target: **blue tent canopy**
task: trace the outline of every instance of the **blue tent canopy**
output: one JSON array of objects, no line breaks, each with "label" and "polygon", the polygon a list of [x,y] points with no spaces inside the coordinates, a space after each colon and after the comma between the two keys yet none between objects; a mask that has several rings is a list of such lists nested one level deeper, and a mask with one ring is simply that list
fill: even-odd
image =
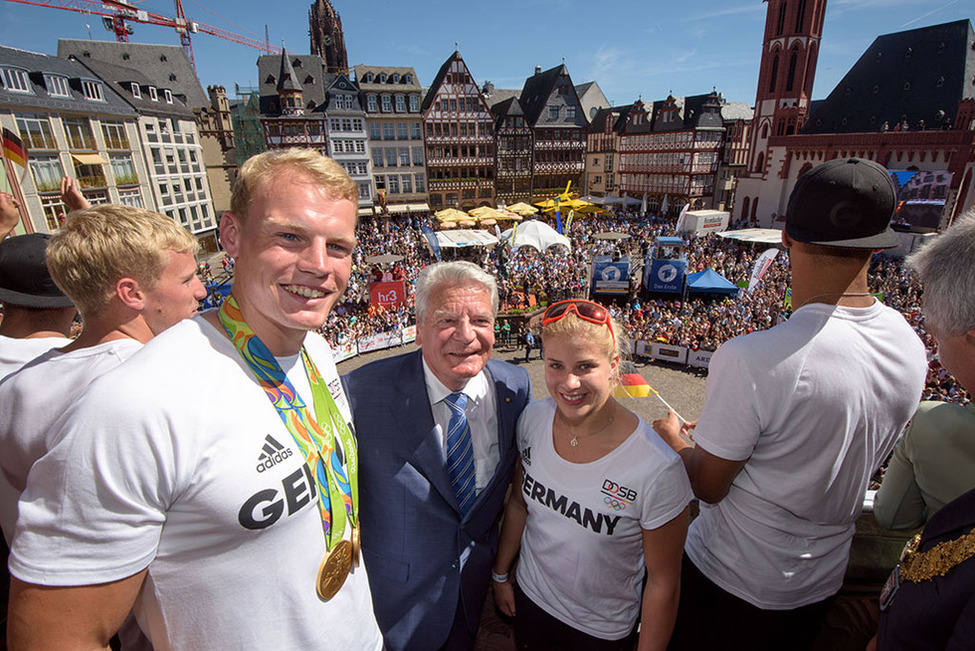
[{"label": "blue tent canopy", "polygon": [[718,294],[733,295],[737,293],[740,288],[709,268],[705,270],[687,276],[687,286],[688,292],[697,293],[713,293]]}]

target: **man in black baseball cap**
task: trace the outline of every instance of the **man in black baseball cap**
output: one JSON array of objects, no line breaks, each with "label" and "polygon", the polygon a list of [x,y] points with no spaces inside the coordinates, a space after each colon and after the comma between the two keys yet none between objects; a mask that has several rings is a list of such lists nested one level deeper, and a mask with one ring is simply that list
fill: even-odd
[{"label": "man in black baseball cap", "polygon": [[0,302],[3,306],[3,318],[0,322],[0,379],[16,371],[27,362],[50,349],[67,345],[70,341],[68,337],[76,311],[70,299],[62,293],[51,278],[44,258],[49,237],[45,234],[29,234],[8,238],[0,243]]},{"label": "man in black baseball cap", "polygon": [[[696,495],[705,503],[687,535],[678,618],[670,649],[801,649],[811,647],[832,598],[842,584],[852,538],[869,478],[883,461],[918,403],[927,368],[923,344],[901,315],[871,296],[867,274],[873,252],[898,245],[889,225],[897,197],[887,171],[869,159],[835,159],[810,170],[798,180],[789,200],[782,240],[790,255],[794,315],[779,326],[729,340],[714,353],[709,366],[708,396],[698,421],[687,425],[694,433],[694,448],[679,436],[681,427],[674,412],[653,422],[654,428],[682,457]],[[729,640],[729,630],[748,632]]]}]

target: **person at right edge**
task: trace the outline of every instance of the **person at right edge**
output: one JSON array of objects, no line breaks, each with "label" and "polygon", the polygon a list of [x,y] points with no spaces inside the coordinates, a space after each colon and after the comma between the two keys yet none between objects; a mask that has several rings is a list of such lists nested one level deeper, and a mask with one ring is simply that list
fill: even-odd
[{"label": "person at right edge", "polygon": [[805,649],[812,645],[834,595],[842,586],[852,539],[868,482],[887,455],[919,402],[927,367],[923,344],[902,316],[870,295],[867,274],[873,252],[899,245],[889,223],[895,208],[895,188],[887,170],[869,159],[835,159],[811,169],[799,178],[789,199],[782,242],[790,254],[794,314],[785,324],[729,340],[712,356],[707,383],[707,398],[698,421],[682,428],[693,432],[694,446],[682,440],[676,413],[655,421],[653,427],[681,455],[702,511],[689,529],[682,572],[682,591],[671,649]]},{"label": "person at right edge", "polygon": [[[882,591],[878,646],[881,651],[916,649],[958,651],[975,648],[975,489],[969,489],[932,515],[922,533],[909,543],[908,551]],[[922,299],[926,329],[936,336],[940,361],[968,391],[975,387],[975,211],[970,211],[957,219],[949,229],[908,259],[908,264],[918,273],[924,289]]]}]

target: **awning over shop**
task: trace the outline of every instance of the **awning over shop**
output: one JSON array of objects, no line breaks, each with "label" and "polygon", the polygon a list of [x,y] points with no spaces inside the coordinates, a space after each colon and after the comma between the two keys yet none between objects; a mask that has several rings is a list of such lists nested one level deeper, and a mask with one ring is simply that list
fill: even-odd
[{"label": "awning over shop", "polygon": [[77,163],[84,165],[94,165],[107,164],[107,161],[97,154],[76,153],[72,153],[71,156]]},{"label": "awning over shop", "polygon": [[497,237],[487,231],[477,230],[458,229],[449,231],[440,231],[436,233],[441,248],[460,248],[476,246],[495,246],[498,242]]},{"label": "awning over shop", "polygon": [[391,204],[387,206],[387,209],[390,214],[400,214],[408,212],[413,212],[413,213],[430,211],[427,203],[420,203],[418,204]]}]

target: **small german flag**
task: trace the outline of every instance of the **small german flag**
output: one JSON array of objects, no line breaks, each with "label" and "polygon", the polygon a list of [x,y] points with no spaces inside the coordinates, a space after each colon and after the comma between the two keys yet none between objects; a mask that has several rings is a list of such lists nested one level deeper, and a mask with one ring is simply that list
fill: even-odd
[{"label": "small german flag", "polygon": [[26,169],[27,159],[27,153],[20,138],[15,133],[4,127],[2,131],[3,151],[4,157]]}]

